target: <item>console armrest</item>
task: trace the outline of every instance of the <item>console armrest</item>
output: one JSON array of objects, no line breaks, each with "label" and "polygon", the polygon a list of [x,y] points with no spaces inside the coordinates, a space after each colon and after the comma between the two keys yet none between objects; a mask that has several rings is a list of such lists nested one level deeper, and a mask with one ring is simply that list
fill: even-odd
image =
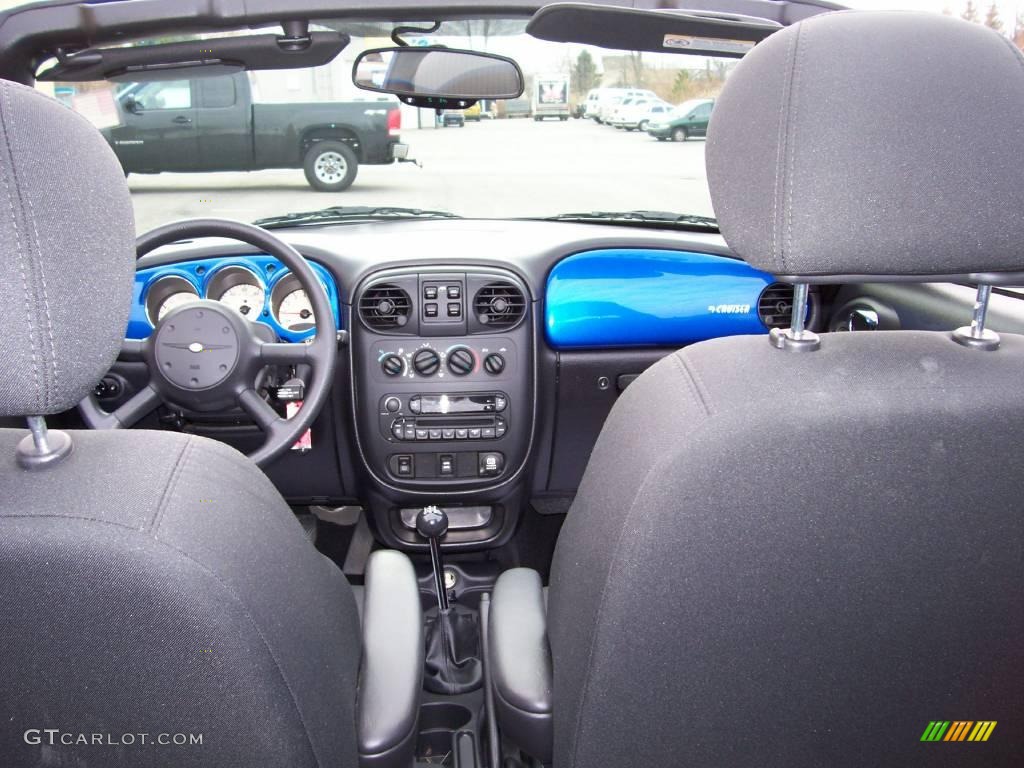
[{"label": "console armrest", "polygon": [[518,568],[504,572],[497,581],[492,596],[489,625],[490,658],[497,720],[504,736],[533,757],[545,763],[551,763],[553,732],[552,660],[547,635],[546,608],[541,578],[535,570]]},{"label": "console armrest", "polygon": [[364,768],[411,768],[414,761],[420,693],[422,686],[424,655],[423,620],[417,579],[411,562],[405,554],[391,550],[380,550],[370,556],[366,569],[363,614],[363,644],[357,705],[357,730],[360,766]]}]

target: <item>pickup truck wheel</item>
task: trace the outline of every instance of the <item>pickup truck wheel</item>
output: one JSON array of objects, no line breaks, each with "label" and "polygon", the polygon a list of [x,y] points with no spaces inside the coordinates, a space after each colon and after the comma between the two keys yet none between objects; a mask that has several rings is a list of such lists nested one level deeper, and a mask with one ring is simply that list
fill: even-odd
[{"label": "pickup truck wheel", "polygon": [[304,169],[307,180],[312,187],[320,191],[337,192],[347,189],[354,181],[358,168],[358,161],[352,149],[342,142],[322,141],[313,145],[306,154],[304,161]]},{"label": "pickup truck wheel", "polygon": [[688,140],[688,131],[684,128],[680,127],[675,129],[672,133],[672,137],[673,141],[678,142],[682,142]]}]

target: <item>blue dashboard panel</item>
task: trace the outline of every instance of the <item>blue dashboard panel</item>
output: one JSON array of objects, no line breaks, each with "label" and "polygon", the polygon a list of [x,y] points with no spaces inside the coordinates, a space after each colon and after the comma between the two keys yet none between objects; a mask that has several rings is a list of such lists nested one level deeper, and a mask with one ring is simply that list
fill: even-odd
[{"label": "blue dashboard panel", "polygon": [[[261,280],[264,290],[264,305],[255,321],[269,325],[282,340],[297,342],[312,336],[316,330],[291,331],[283,327],[273,316],[270,305],[272,292],[277,283],[289,275],[290,271],[278,259],[265,255],[255,255],[222,257],[185,261],[138,270],[135,279],[132,304],[126,335],[127,339],[145,339],[155,330],[146,309],[147,295],[150,287],[160,279],[170,276],[177,276],[189,282],[201,298],[207,298],[207,287],[220,270],[233,266],[246,268]],[[333,312],[335,328],[340,328],[339,295],[335,281],[328,271],[318,263],[308,262],[326,288]]]},{"label": "blue dashboard panel", "polygon": [[577,253],[557,263],[547,278],[545,319],[547,338],[554,348],[577,348],[679,345],[724,336],[767,333],[757,311],[758,295],[775,279],[733,258],[691,252],[640,249],[608,249]]}]

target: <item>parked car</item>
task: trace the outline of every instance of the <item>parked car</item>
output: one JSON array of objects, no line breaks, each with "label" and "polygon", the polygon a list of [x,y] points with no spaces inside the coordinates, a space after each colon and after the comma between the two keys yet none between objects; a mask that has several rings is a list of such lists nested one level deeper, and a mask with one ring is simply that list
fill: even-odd
[{"label": "parked car", "polygon": [[657,108],[656,114],[660,116],[667,115],[673,109],[672,105],[659,99],[642,98],[625,99],[613,112],[609,122],[613,127],[630,131],[636,130],[643,122],[645,129],[650,120],[649,115]]},{"label": "parked car", "polygon": [[570,117],[569,92],[569,78],[561,75],[551,76],[537,77],[534,82],[532,105],[533,119],[538,122],[550,117],[565,121]]},{"label": "parked car", "polygon": [[444,110],[439,119],[440,123],[442,127],[465,127],[466,117],[463,110]]},{"label": "parked car", "polygon": [[652,121],[648,123],[646,131],[651,136],[661,141],[670,139],[679,143],[693,137],[705,137],[714,105],[714,99],[698,99],[685,102],[678,107],[663,120],[658,122]]},{"label": "parked car", "polygon": [[594,120],[600,124],[608,121],[614,109],[625,99],[639,97],[652,99],[657,99],[656,94],[649,90],[622,88],[601,89],[597,97],[594,112]]},{"label": "parked car", "polygon": [[530,100],[523,98],[514,99],[506,101],[504,105],[504,111],[505,117],[510,119],[515,118],[529,118],[532,113]]},{"label": "parked car", "polygon": [[169,80],[134,83],[118,91],[116,107],[121,124],[102,131],[127,173],[250,171],[272,168],[303,168],[308,183],[317,190],[335,192],[347,189],[354,181],[360,164],[388,164],[406,153],[395,149],[400,145],[401,118],[398,101],[390,97],[372,101],[255,104],[248,74],[242,73],[189,80]]}]

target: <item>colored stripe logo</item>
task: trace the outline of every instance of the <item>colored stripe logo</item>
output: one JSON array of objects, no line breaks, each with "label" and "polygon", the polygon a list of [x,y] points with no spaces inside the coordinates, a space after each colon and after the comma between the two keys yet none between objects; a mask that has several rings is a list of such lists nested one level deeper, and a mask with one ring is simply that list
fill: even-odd
[{"label": "colored stripe logo", "polygon": [[935,742],[940,741],[961,742],[965,741],[980,742],[988,740],[998,721],[930,721],[919,741],[926,742]]}]

